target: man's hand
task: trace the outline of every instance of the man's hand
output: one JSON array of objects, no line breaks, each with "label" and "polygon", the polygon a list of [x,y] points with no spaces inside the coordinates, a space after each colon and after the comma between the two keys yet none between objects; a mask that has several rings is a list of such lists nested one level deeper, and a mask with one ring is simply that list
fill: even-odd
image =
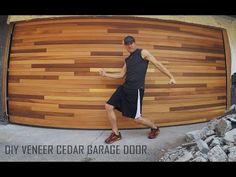
[{"label": "man's hand", "polygon": [[99,70],[99,74],[104,77],[105,77],[106,72],[103,68]]},{"label": "man's hand", "polygon": [[169,84],[173,84],[171,85],[176,84],[176,82],[174,78],[171,78],[169,82]]}]

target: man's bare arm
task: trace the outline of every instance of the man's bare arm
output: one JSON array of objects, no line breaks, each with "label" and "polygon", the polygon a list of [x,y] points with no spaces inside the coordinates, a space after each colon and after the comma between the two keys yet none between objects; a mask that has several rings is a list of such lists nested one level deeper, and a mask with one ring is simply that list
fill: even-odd
[{"label": "man's bare arm", "polygon": [[116,78],[123,78],[125,76],[126,72],[126,65],[125,62],[120,72],[114,73],[109,73],[107,72],[102,68],[99,72],[100,75],[105,77]]},{"label": "man's bare arm", "polygon": [[166,75],[170,78],[170,82],[168,83],[172,84],[175,84],[176,82],[173,76],[160,62],[151,54],[150,53],[150,52],[146,50],[142,50],[142,57],[147,60],[148,60],[154,64],[162,73]]}]

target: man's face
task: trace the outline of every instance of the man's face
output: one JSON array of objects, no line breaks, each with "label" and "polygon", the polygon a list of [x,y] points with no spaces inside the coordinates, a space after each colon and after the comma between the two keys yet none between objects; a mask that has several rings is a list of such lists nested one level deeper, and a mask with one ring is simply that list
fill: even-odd
[{"label": "man's face", "polygon": [[124,45],[127,51],[130,53],[134,52],[136,48],[136,45],[134,41],[132,44],[130,44]]}]

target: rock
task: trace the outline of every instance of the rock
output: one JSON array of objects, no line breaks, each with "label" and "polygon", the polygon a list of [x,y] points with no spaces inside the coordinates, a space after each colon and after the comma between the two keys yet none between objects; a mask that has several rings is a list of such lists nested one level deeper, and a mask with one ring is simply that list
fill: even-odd
[{"label": "rock", "polygon": [[217,145],[211,149],[208,153],[208,155],[207,153],[209,161],[214,162],[226,162],[228,158],[226,154],[219,145]]},{"label": "rock", "polygon": [[186,162],[193,158],[192,152],[188,152],[186,153],[182,156],[177,159],[176,162]]},{"label": "rock", "polygon": [[201,139],[204,140],[207,138],[207,133],[211,130],[207,127],[205,127],[201,129]]},{"label": "rock", "polygon": [[190,143],[185,143],[181,145],[182,147],[189,148],[198,144],[195,142],[188,142]]},{"label": "rock", "polygon": [[231,121],[232,129],[236,128],[236,114],[229,114],[231,115],[227,115],[226,118],[227,120]]},{"label": "rock", "polygon": [[236,112],[236,105],[234,104],[230,106],[229,110],[235,110]]},{"label": "rock", "polygon": [[215,131],[214,130],[210,130],[206,132],[206,136],[208,137],[211,136],[215,134]]},{"label": "rock", "polygon": [[224,118],[233,122],[236,122],[236,114],[231,114],[224,117]]},{"label": "rock", "polygon": [[202,157],[197,157],[195,158],[190,162],[207,162],[209,160]]},{"label": "rock", "polygon": [[232,147],[228,147],[230,148],[228,149],[229,153],[236,153],[236,146]]},{"label": "rock", "polygon": [[186,141],[189,142],[194,141],[201,138],[200,131],[201,130],[194,130],[196,131],[192,131],[185,134],[186,138]]},{"label": "rock", "polygon": [[234,104],[232,105],[231,106],[228,110],[225,111],[226,114],[230,114],[235,113],[236,109],[236,105]]},{"label": "rock", "polygon": [[236,128],[236,114],[231,114],[226,116],[225,115],[225,119],[226,119],[230,121],[231,121],[232,129]]},{"label": "rock", "polygon": [[221,136],[221,137],[225,135],[226,132],[232,129],[232,127],[231,122],[223,118],[216,124],[215,128],[216,134],[217,136]]},{"label": "rock", "polygon": [[235,139],[234,139],[236,135],[236,129],[232,129],[231,131],[226,132],[224,138],[223,139],[226,144],[231,145],[235,142]]},{"label": "rock", "polygon": [[216,136],[217,135],[214,135],[207,137],[205,140],[206,143],[209,144],[211,143]]},{"label": "rock", "polygon": [[178,158],[179,154],[179,152],[175,152],[177,153],[173,153],[169,155],[170,162],[171,160],[172,162],[176,160]]},{"label": "rock", "polygon": [[217,145],[221,146],[220,145],[222,144],[219,138],[218,137],[214,137],[216,138],[213,138],[213,140],[210,145],[211,148]]},{"label": "rock", "polygon": [[215,119],[210,121],[207,125],[208,126],[201,129],[202,130],[197,130],[186,133],[186,139],[187,143],[181,144],[183,145],[176,147],[174,151],[169,151],[160,161],[166,161],[187,162],[185,161],[194,162],[225,162],[229,161],[232,162],[236,162],[236,113],[227,112],[223,115]]},{"label": "rock", "polygon": [[207,127],[211,130],[215,130],[216,125],[217,125],[220,120],[216,119],[214,119],[212,120],[207,123]]},{"label": "rock", "polygon": [[231,120],[232,129],[236,128],[236,122],[232,122]]},{"label": "rock", "polygon": [[194,155],[195,159],[197,157],[202,157],[206,159],[208,159],[208,158],[207,154],[204,154],[199,151],[197,151]]},{"label": "rock", "polygon": [[200,139],[201,140],[198,140],[196,141],[198,149],[200,149],[198,150],[204,154],[207,154],[210,149],[209,148],[207,144],[207,143]]},{"label": "rock", "polygon": [[188,152],[184,149],[180,147],[178,147],[167,151],[164,155],[159,161],[169,162],[173,162],[174,161],[181,156],[182,156],[186,153]]},{"label": "rock", "polygon": [[235,154],[229,153],[228,157],[228,161],[231,162],[236,162],[236,154],[234,153]]},{"label": "rock", "polygon": [[192,146],[189,150],[189,151],[194,152],[198,151],[200,149],[196,146]]},{"label": "rock", "polygon": [[228,149],[231,147],[227,145],[225,145],[221,147],[223,151],[227,154],[228,154]]},{"label": "rock", "polygon": [[235,162],[236,162],[236,146],[235,146],[233,147],[232,147],[228,149],[229,153],[228,156],[228,161]]},{"label": "rock", "polygon": [[209,130],[209,128],[205,127],[200,130],[197,130],[189,132],[185,134],[186,138],[185,136],[187,142],[195,141],[199,139],[204,139],[206,138],[206,134]]}]

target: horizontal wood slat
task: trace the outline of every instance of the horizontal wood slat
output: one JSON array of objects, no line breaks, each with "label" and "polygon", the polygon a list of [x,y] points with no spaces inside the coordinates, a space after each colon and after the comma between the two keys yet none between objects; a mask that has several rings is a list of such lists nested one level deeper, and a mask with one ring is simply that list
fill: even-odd
[{"label": "horizontal wood slat", "polygon": [[[143,103],[143,116],[161,125],[176,125],[206,121],[214,118],[225,111],[227,101],[226,90],[226,67],[224,43],[222,33],[222,29],[185,23],[145,18],[127,17],[117,17],[87,17],[47,19],[18,22],[16,24],[11,47],[9,68],[8,87],[9,116],[11,122],[23,124],[52,127],[101,129],[110,128],[104,105],[118,86],[123,83],[124,79],[105,78],[98,75],[99,68],[105,68],[110,72],[119,72],[128,53],[123,46],[122,41],[126,35],[133,35],[136,39],[137,46],[149,50],[175,77],[177,85],[168,85],[168,78],[156,69],[154,65],[150,63],[146,77],[146,88]],[[121,116],[121,112],[117,112],[119,128],[137,128],[143,126]]]},{"label": "horizontal wood slat", "polygon": [[60,40],[56,41],[40,41],[34,42],[34,45],[53,45],[68,44],[122,44],[122,40]]}]

